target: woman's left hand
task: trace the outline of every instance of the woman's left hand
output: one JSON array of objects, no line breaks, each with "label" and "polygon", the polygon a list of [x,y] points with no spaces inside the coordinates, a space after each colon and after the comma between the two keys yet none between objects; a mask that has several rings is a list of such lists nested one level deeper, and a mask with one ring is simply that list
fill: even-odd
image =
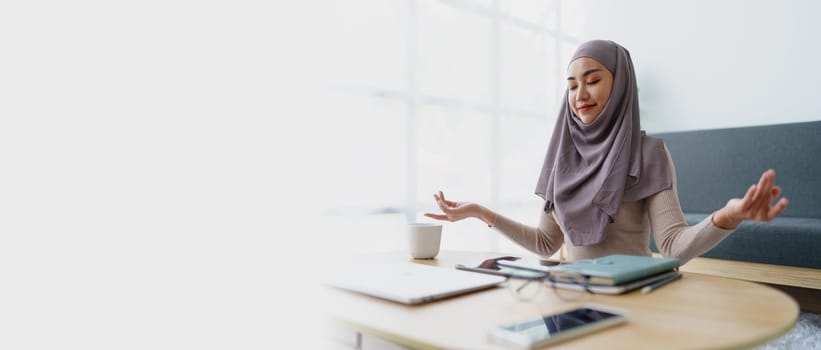
[{"label": "woman's left hand", "polygon": [[750,187],[743,198],[734,198],[728,201],[725,207],[715,213],[713,217],[713,221],[717,226],[729,229],[737,227],[743,220],[766,221],[770,221],[782,214],[789,202],[787,198],[782,198],[774,205],[770,205],[781,193],[781,188],[774,185],[775,177],[775,172],[772,168],[763,173],[759,182]]}]

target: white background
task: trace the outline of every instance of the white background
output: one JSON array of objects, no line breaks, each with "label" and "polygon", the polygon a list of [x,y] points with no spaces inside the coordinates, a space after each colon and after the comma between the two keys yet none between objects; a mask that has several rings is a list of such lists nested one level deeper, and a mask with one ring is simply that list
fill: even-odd
[{"label": "white background", "polygon": [[[354,247],[358,250],[399,247],[400,218],[382,225],[364,217],[318,217],[351,201],[364,208],[401,203],[413,194],[427,203],[430,192],[452,188],[461,199],[516,201],[530,198],[562,83],[545,78],[561,72],[573,47],[546,42],[517,30],[504,29],[501,80],[515,82],[500,93],[501,102],[533,113],[501,123],[502,156],[498,163],[488,162],[488,116],[469,106],[454,114],[435,106],[420,107],[421,122],[439,131],[425,135],[420,144],[424,168],[405,169],[404,106],[337,94],[340,84],[403,88],[405,47],[393,39],[404,34],[403,3],[385,10],[380,1],[303,1],[274,5],[269,1],[169,1],[132,2],[80,1],[3,2],[0,6],[0,348],[269,348],[317,331],[316,308],[302,308],[296,300],[311,303],[326,255],[337,247]],[[631,49],[638,73],[644,127],[651,132],[819,120],[814,104],[821,92],[821,45],[814,37],[821,29],[814,17],[821,6],[810,1],[571,1],[503,1],[499,8],[581,40],[607,37]],[[454,12],[439,0],[419,0],[419,10],[437,31],[419,30],[421,59],[418,88],[425,93],[484,103],[493,90],[471,79],[488,71],[486,21]],[[486,232],[445,237],[444,248],[483,249],[496,237]],[[470,62],[448,58],[445,51],[454,47],[477,53]],[[384,236],[360,238],[347,228],[361,228],[389,229]],[[409,173],[418,174],[421,186],[408,191],[402,186]],[[482,228],[474,222],[446,226],[451,233]],[[559,24],[543,15],[558,5],[565,13]],[[534,219],[538,207],[515,212]],[[494,170],[501,179],[495,189],[489,185]],[[355,142],[362,139],[375,141],[375,146]]]}]

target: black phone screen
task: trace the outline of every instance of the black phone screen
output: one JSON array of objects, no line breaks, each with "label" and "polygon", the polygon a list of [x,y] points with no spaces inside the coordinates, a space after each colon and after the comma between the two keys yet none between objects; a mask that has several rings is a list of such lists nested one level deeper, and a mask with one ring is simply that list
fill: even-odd
[{"label": "black phone screen", "polygon": [[599,310],[587,308],[581,308],[559,314],[544,316],[543,318],[504,327],[507,331],[526,335],[531,339],[536,340],[549,338],[553,335],[580,327],[589,324],[620,316],[615,314]]}]

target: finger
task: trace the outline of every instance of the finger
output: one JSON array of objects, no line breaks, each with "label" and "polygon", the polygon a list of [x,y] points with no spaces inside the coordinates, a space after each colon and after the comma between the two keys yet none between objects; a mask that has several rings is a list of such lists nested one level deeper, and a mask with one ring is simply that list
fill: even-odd
[{"label": "finger", "polygon": [[745,211],[751,208],[752,206],[753,200],[753,196],[755,192],[757,186],[755,185],[751,185],[748,189],[748,191],[747,191],[742,199],[741,210]]},{"label": "finger", "polygon": [[771,206],[773,199],[772,195],[774,190],[777,186],[774,185],[775,175],[775,171],[772,169],[768,169],[763,175],[763,181],[764,183],[761,189],[761,195],[760,202],[756,204],[760,206],[760,213],[764,216],[768,216]]},{"label": "finger", "polygon": [[440,220],[444,220],[448,221],[448,219],[446,215],[430,213],[425,213],[424,216],[435,219]]},{"label": "finger", "polygon": [[771,195],[770,202],[774,201],[781,193],[781,188],[778,186],[774,186],[771,192]]},{"label": "finger", "polygon": [[445,203],[448,207],[455,207],[459,204],[458,203],[453,201],[447,200],[444,198],[444,194],[441,190],[439,193],[440,194],[440,198],[444,204]]},{"label": "finger", "polygon": [[776,205],[769,210],[768,215],[768,221],[773,219],[779,216],[783,213],[787,206],[789,202],[786,198],[782,198],[782,199],[778,201]]},{"label": "finger", "polygon": [[769,181],[770,183],[774,182],[775,172],[773,169],[769,169],[762,173],[761,181],[762,180]]},{"label": "finger", "polygon": [[[765,194],[761,192],[764,192],[768,177],[768,172],[764,172],[756,186],[756,189],[753,195],[752,200],[753,201],[752,205],[755,206],[759,201],[760,203],[761,197]],[[767,190],[766,193],[769,194],[769,190]]]},{"label": "finger", "polygon": [[755,199],[758,203],[769,198],[770,189],[772,189],[775,176],[775,171],[770,169],[761,174],[761,178],[758,182],[758,188]]},{"label": "finger", "polygon": [[440,209],[441,210],[445,213],[448,213],[450,209],[449,207],[444,204],[446,203],[444,203],[440,200],[441,201],[437,201],[437,203]]},{"label": "finger", "polygon": [[443,208],[448,207],[447,201],[446,201],[440,196],[436,194],[434,194],[434,197],[437,204],[440,208]]}]

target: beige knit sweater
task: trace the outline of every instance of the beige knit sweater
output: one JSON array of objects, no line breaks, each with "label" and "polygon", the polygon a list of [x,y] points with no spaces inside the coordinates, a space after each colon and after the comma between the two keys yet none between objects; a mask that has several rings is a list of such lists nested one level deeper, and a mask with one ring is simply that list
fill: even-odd
[{"label": "beige knit sweater", "polygon": [[523,224],[498,214],[493,226],[516,243],[533,252],[544,257],[549,257],[559,250],[563,243],[567,244],[568,259],[572,261],[595,258],[611,254],[624,254],[650,256],[649,243],[650,233],[653,233],[654,240],[662,256],[680,258],[682,265],[693,258],[710,250],[734,230],[722,229],[712,224],[712,214],[696,225],[688,227],[677,198],[675,169],[668,151],[668,158],[673,178],[672,188],[658,193],[640,201],[623,203],[613,222],[607,226],[605,239],[600,243],[590,246],[574,246],[570,240],[565,237],[563,224],[556,218],[554,211],[546,212],[542,209],[538,226],[534,227]]}]

